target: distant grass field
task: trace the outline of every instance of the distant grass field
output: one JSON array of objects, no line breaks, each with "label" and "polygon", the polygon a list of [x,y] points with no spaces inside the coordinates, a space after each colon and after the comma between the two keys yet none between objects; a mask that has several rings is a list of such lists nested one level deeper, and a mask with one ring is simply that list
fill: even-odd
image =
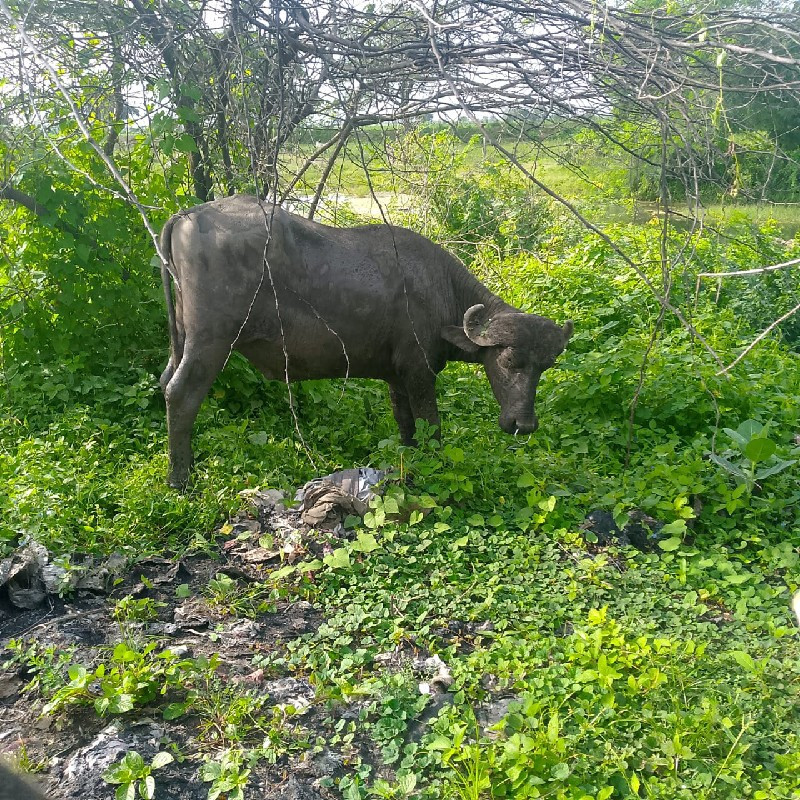
[{"label": "distant grass field", "polygon": [[[483,147],[480,142],[467,143],[454,141],[452,150],[411,154],[413,149],[399,143],[370,140],[350,143],[340,154],[330,170],[323,195],[329,198],[338,195],[339,205],[352,197],[351,205],[356,214],[377,217],[381,215],[379,206],[388,207],[391,196],[398,196],[402,205],[419,196],[419,185],[431,186],[437,172],[449,170],[465,175],[482,173],[504,159],[493,147]],[[578,206],[589,219],[598,224],[626,222],[646,223],[659,213],[657,202],[632,198],[625,164],[598,153],[582,153],[566,147],[545,147],[504,141],[503,146],[513,152],[525,169],[557,195]],[[748,221],[761,227],[772,221],[783,236],[792,239],[800,230],[800,203],[750,203],[739,200],[709,201],[696,210],[677,199],[672,207],[674,223],[681,227],[691,224],[695,217],[706,225],[722,229]],[[326,165],[327,154],[306,170],[292,193],[296,196],[307,199],[314,196]],[[294,174],[316,148],[309,144],[294,153],[285,155],[282,165],[283,174]]]}]

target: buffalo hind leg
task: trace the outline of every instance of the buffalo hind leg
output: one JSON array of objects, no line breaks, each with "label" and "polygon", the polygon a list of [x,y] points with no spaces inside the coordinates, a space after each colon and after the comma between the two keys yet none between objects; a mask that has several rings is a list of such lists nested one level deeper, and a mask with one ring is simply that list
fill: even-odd
[{"label": "buffalo hind leg", "polygon": [[170,462],[168,484],[174,488],[183,489],[188,481],[189,471],[193,460],[191,442],[192,431],[198,412],[214,381],[224,365],[229,352],[227,347],[213,347],[194,352],[188,349],[171,376],[167,376],[170,366],[165,371],[167,381],[164,391],[166,403]]},{"label": "buffalo hind leg", "polygon": [[408,395],[402,385],[398,383],[389,383],[389,390],[393,413],[399,429],[402,444],[408,446],[413,446],[415,443],[414,437],[415,431],[415,421]]}]

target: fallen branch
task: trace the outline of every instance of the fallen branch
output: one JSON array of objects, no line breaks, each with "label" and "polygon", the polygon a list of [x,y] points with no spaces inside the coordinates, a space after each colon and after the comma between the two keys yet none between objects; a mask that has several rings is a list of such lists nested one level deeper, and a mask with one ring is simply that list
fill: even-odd
[{"label": "fallen branch", "polygon": [[757,275],[779,270],[789,267],[800,266],[800,257],[789,261],[764,267],[738,271],[706,272],[698,273],[698,283],[701,278],[716,278],[739,277]]},{"label": "fallen branch", "polygon": [[727,375],[732,368],[736,365],[780,324],[795,314],[800,310],[800,302],[796,306],[774,321],[755,338],[739,355],[736,359],[717,373],[717,375]]}]

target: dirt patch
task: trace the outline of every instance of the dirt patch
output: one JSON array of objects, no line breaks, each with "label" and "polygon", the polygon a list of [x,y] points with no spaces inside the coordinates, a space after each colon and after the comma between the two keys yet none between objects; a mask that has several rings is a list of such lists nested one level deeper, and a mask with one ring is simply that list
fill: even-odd
[{"label": "dirt patch", "polygon": [[211,551],[178,559],[146,558],[111,576],[105,592],[74,589],[65,600],[49,594],[36,609],[12,606],[7,593],[0,601],[0,750],[35,772],[50,798],[112,798],[117,787],[108,781],[108,768],[136,752],[148,767],[157,753],[170,753],[172,761],[151,771],[160,798],[207,798],[214,768],[203,767],[208,760],[219,762],[227,751],[259,750],[261,759],[224,767],[234,777],[244,775],[249,797],[309,800],[334,796],[328,784],[344,771],[347,756],[317,744],[328,739],[336,714],[318,704],[309,681],[282,665],[287,643],[318,629],[323,617],[308,601],[280,594],[266,578],[277,566],[323,555],[343,532],[334,514],[327,528],[313,529],[302,523],[301,510],[287,509],[275,494],[259,494],[246,509],[215,532]]}]

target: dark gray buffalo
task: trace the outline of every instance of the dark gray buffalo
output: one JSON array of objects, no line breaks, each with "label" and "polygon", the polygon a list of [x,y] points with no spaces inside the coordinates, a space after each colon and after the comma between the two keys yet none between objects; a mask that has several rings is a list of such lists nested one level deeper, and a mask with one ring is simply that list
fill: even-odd
[{"label": "dark gray buffalo", "polygon": [[501,409],[499,424],[506,433],[529,433],[539,426],[533,405],[541,373],[552,365],[572,334],[572,322],[560,326],[545,317],[521,312],[496,297],[447,252],[424,237],[405,229],[383,225],[338,229],[315,223],[247,196],[234,196],[201,205],[172,217],[162,230],[161,245],[175,280],[174,308],[168,269],[162,269],[169,316],[171,357],[160,381],[166,398],[170,459],[169,485],[184,486],[192,462],[191,433],[200,405],[234,348],[246,356],[267,378],[292,381],[350,376],[381,379],[389,384],[393,411],[404,443],[412,444],[416,418],[440,425],[435,392],[436,376],[450,360],[482,363]]}]

